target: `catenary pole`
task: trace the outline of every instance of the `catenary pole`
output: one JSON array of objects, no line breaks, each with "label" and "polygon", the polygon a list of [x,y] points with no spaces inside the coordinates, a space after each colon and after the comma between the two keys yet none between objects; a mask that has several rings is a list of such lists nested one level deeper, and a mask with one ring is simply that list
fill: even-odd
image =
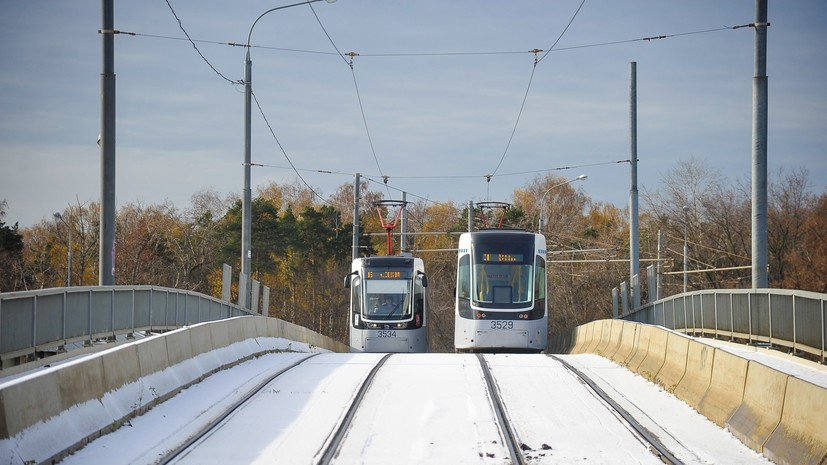
[{"label": "catenary pole", "polygon": [[768,288],[768,242],[767,219],[767,160],[768,78],[766,72],[767,38],[767,0],[756,0],[755,7],[754,59],[752,131],[752,289]]},{"label": "catenary pole", "polygon": [[630,62],[630,143],[631,177],[630,200],[630,283],[632,283],[632,296],[633,308],[639,307],[641,303],[639,276],[639,240],[638,207],[637,164],[637,100],[636,77],[636,62]]},{"label": "catenary pole", "polygon": [[99,249],[99,285],[114,285],[115,253],[115,220],[116,216],[115,193],[116,170],[115,133],[116,115],[115,106],[116,100],[115,96],[114,49],[114,0],[102,0],[102,27],[101,32],[102,42],[101,107],[101,128],[100,139],[101,161],[101,197],[100,220]]}]

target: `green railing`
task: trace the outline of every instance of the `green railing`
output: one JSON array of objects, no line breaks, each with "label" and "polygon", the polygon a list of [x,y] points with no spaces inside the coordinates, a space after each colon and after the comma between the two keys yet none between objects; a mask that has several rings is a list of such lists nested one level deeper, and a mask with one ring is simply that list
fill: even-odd
[{"label": "green railing", "polygon": [[618,316],[625,320],[659,325],[689,334],[737,340],[752,344],[766,344],[788,349],[794,353],[806,353],[816,356],[823,363],[827,360],[825,352],[825,337],[827,333],[827,295],[813,292],[773,289],[752,290],[704,290],[675,295],[645,305]]},{"label": "green railing", "polygon": [[89,286],[6,293],[0,294],[0,367],[4,368],[37,358],[46,353],[61,352],[68,344],[79,343],[89,345],[98,340],[110,340],[144,331],[164,331],[198,323],[252,314],[249,310],[228,302],[196,292],[151,286]]}]

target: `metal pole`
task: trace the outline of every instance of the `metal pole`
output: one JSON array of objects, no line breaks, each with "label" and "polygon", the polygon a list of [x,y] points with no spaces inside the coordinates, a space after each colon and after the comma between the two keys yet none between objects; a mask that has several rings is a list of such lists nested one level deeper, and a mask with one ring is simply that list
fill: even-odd
[{"label": "metal pole", "polygon": [[657,270],[656,293],[655,300],[659,300],[663,297],[662,290],[662,267],[660,261],[662,257],[662,253],[663,233],[661,229],[658,232],[657,259]]},{"label": "metal pole", "polygon": [[72,242],[72,230],[71,226],[67,223],[68,235],[68,249],[67,256],[68,254],[67,275],[67,287],[72,287],[72,263],[73,259]]},{"label": "metal pole", "polygon": [[683,206],[684,216],[684,233],[685,231],[684,237],[683,260],[683,293],[687,293],[688,277],[688,218],[689,206]]},{"label": "metal pole", "polygon": [[755,34],[754,57],[752,139],[753,137],[752,159],[752,289],[768,288],[768,242],[767,219],[767,147],[768,95],[768,80],[766,72],[767,36],[767,0],[756,0],[755,7]]},{"label": "metal pole", "polygon": [[240,296],[239,301],[245,303],[245,308],[249,308],[249,301],[246,297],[250,292],[251,252],[251,171],[251,92],[252,64],[248,47],[246,55],[244,73],[244,155],[243,172],[242,229],[241,272],[248,278],[244,283],[244,288],[239,289]]},{"label": "metal pole", "polygon": [[353,230],[352,253],[352,259],[355,260],[359,257],[359,231],[360,227],[359,222],[359,209],[360,187],[360,173],[355,173],[354,194],[354,209]]},{"label": "metal pole", "polygon": [[101,196],[99,250],[99,285],[114,285],[114,252],[116,207],[115,202],[116,161],[115,144],[115,129],[116,119],[115,102],[114,43],[114,0],[102,0],[102,27],[101,32],[102,38],[103,60],[101,80],[102,91],[101,126],[100,142],[101,152]]},{"label": "metal pole", "polygon": [[636,62],[630,62],[630,130],[631,174],[630,203],[630,280],[631,285],[633,308],[637,308],[641,305],[639,280],[634,277],[639,275],[639,239],[638,206],[637,165],[637,121],[636,74]]},{"label": "metal pole", "polygon": [[468,232],[473,232],[474,214],[474,210],[473,201],[469,201],[468,204]]},{"label": "metal pole", "polygon": [[407,217],[406,204],[407,206],[406,197],[406,192],[403,191],[401,199],[403,203],[402,208],[401,216],[400,243],[400,252],[408,252],[407,241]]}]

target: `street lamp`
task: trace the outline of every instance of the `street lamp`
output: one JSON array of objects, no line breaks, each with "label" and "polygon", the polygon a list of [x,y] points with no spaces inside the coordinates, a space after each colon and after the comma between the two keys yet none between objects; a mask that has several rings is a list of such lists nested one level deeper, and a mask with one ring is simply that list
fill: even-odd
[{"label": "street lamp", "polygon": [[683,260],[683,293],[687,293],[688,275],[688,235],[687,231],[688,227],[688,213],[690,209],[687,205],[682,207],[684,214],[684,237]]},{"label": "street lamp", "polygon": [[53,215],[56,221],[56,228],[59,224],[59,222],[64,222],[65,225],[68,232],[68,248],[67,257],[68,255],[67,264],[67,287],[71,287],[72,259],[72,233],[70,225],[64,220],[62,216],[59,212],[55,212]]},{"label": "street lamp", "polygon": [[544,209],[544,205],[546,196],[549,192],[555,188],[574,182],[580,180],[585,180],[589,176],[582,174],[575,178],[555,185],[546,190],[543,195],[540,206],[540,212],[538,226],[538,233],[542,233],[544,225],[543,217]]},{"label": "street lamp", "polygon": [[[252,64],[250,56],[250,43],[253,30],[260,19],[267,14],[274,11],[317,2],[322,0],[308,0],[306,1],[272,8],[259,15],[250,27],[246,44],[247,49],[245,62],[244,89],[244,181],[242,205],[242,233],[241,270],[246,278],[245,289],[239,289],[239,297],[245,307],[249,308],[250,304],[248,300],[251,267],[250,263],[252,254],[251,247],[251,181],[250,177],[251,157],[251,92]],[[337,0],[324,0],[328,3],[333,3]]]}]

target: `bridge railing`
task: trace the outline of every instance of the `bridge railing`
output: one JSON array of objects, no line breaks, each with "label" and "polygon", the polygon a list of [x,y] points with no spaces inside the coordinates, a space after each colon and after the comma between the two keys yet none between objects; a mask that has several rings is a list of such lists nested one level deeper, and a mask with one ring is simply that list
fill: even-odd
[{"label": "bridge railing", "polygon": [[37,358],[43,352],[62,351],[66,345],[74,343],[91,344],[94,340],[111,339],[141,331],[164,331],[198,323],[251,314],[249,310],[219,299],[191,291],[151,286],[86,286],[6,293],[0,294],[0,369]]},{"label": "bridge railing", "polygon": [[689,334],[739,340],[754,344],[766,344],[788,348],[793,352],[804,352],[817,356],[823,364],[827,359],[825,340],[827,333],[827,294],[802,291],[774,289],[740,290],[719,290],[698,291],[675,295],[647,304],[619,316],[625,320],[659,325]]}]

